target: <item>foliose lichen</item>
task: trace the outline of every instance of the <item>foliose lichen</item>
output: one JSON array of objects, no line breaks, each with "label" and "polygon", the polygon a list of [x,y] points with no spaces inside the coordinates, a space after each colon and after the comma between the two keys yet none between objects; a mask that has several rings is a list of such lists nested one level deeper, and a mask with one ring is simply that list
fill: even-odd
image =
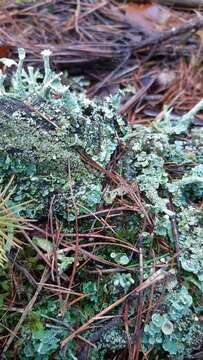
[{"label": "foliose lichen", "polygon": [[177,289],[173,288],[173,292],[168,293],[162,305],[164,312],[159,311],[153,314],[150,323],[144,326],[143,343],[147,350],[152,345],[163,349],[176,359],[183,359],[183,357],[190,354],[201,347],[203,338],[203,325],[194,314],[192,310],[193,299],[186,288],[184,287]]}]

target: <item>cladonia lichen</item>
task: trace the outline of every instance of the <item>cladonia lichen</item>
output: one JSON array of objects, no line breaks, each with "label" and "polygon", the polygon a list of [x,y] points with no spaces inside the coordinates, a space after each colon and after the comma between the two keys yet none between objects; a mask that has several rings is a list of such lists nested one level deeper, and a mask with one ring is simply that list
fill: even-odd
[{"label": "cladonia lichen", "polygon": [[49,65],[50,51],[43,52],[45,74],[43,79],[38,70],[28,67],[27,72],[22,68],[25,54],[23,49],[19,49],[19,61],[15,75],[13,77],[12,86],[7,93],[3,86],[4,76],[1,85],[0,106],[1,110],[0,125],[1,130],[0,147],[0,180],[2,184],[11,174],[15,173],[15,179],[16,189],[13,201],[24,201],[30,199],[35,199],[35,204],[29,208],[29,216],[46,216],[51,199],[54,198],[53,207],[56,214],[66,217],[68,210],[72,209],[73,202],[77,204],[81,212],[84,207],[94,211],[96,205],[101,201],[102,191],[102,184],[104,177],[100,171],[91,168],[82,158],[81,153],[103,167],[107,166],[123,135],[126,131],[123,120],[115,113],[119,102],[119,96],[106,99],[105,104],[99,100],[91,101],[82,94],[77,96],[61,83],[60,74],[54,74]]},{"label": "cladonia lichen", "polygon": [[[155,311],[142,326],[142,347],[147,351],[151,348],[160,349],[176,359],[181,359],[200,347],[202,343],[202,326],[198,309],[203,289],[203,224],[202,208],[203,188],[203,163],[202,128],[197,129],[192,126],[192,118],[203,106],[203,100],[178,122],[171,119],[170,111],[165,111],[165,119],[148,127],[137,125],[131,128],[125,124],[118,112],[120,95],[100,100],[90,100],[83,94],[76,94],[61,82],[61,75],[53,73],[49,64],[50,51],[43,51],[44,67],[44,75],[30,67],[24,70],[25,51],[20,48],[17,69],[10,88],[6,90],[4,86],[5,75],[0,72],[0,184],[5,185],[11,175],[15,175],[14,182],[15,188],[12,194],[12,202],[18,204],[31,199],[35,200],[27,208],[24,213],[37,219],[47,215],[51,204],[54,215],[66,220],[71,214],[73,220],[76,209],[80,212],[91,212],[96,210],[98,204],[114,206],[116,200],[127,197],[129,189],[118,182],[109,181],[109,171],[114,170],[126,184],[135,185],[142,200],[142,210],[138,209],[133,221],[129,214],[124,239],[135,243],[136,234],[141,234],[144,260],[160,245],[170,253],[161,255],[159,259],[149,260],[143,267],[143,279],[147,280],[156,266],[162,266],[164,271],[174,266],[175,282],[167,282],[167,289]],[[115,250],[101,256],[126,272],[118,272],[98,288],[109,303],[129,292],[131,287],[139,284],[137,265],[132,253],[132,247],[125,251]],[[120,349],[127,346],[125,334],[122,329],[113,328],[100,338],[100,348]],[[98,310],[97,286],[87,282],[86,293],[92,292],[91,303],[95,306],[93,310]],[[65,271],[72,262],[72,257],[61,259],[61,272]],[[143,232],[143,219],[147,214],[151,221],[150,226],[146,225]],[[123,223],[115,220],[112,228],[118,230]],[[160,298],[160,292],[157,287],[154,291],[154,297]],[[134,320],[135,314],[129,301],[129,308]],[[147,295],[143,292],[143,301],[147,303]],[[129,340],[131,329],[129,324]],[[135,271],[131,274],[133,267]]]}]

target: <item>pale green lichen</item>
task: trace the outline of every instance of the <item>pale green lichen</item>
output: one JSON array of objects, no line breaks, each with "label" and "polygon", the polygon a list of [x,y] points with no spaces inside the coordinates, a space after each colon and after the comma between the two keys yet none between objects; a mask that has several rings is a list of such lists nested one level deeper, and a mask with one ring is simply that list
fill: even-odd
[{"label": "pale green lichen", "polygon": [[[153,220],[154,227],[150,229],[146,227],[142,235],[144,259],[148,254],[154,244],[158,240],[168,241],[169,247],[173,249],[179,261],[178,276],[175,285],[168,284],[167,292],[156,312],[145,326],[143,332],[143,345],[148,350],[152,345],[157,349],[162,349],[179,360],[200,347],[202,339],[201,334],[202,326],[197,315],[194,298],[197,304],[203,290],[203,254],[199,251],[203,246],[203,221],[201,204],[203,193],[203,164],[202,129],[196,130],[191,128],[192,118],[202,106],[202,101],[177,123],[171,120],[169,111],[165,111],[165,119],[159,123],[155,123],[149,128],[139,125],[130,130],[117,113],[119,102],[119,95],[102,100],[89,100],[84,94],[76,95],[60,82],[60,74],[54,74],[49,65],[49,51],[43,52],[45,71],[44,77],[38,72],[29,67],[26,73],[23,68],[24,52],[20,49],[17,69],[10,91],[4,89],[4,75],[0,73],[0,127],[1,131],[0,144],[0,183],[4,184],[10,175],[15,174],[15,191],[12,198],[13,203],[19,203],[33,198],[36,202],[28,207],[25,214],[38,218],[47,215],[52,198],[54,215],[67,218],[67,213],[74,215],[76,205],[80,212],[93,211],[100,202],[113,203],[116,199],[126,197],[128,190],[126,186],[109,184],[104,195],[103,190],[107,180],[102,172],[89,165],[89,160],[94,161],[100,166],[107,168],[115,151],[121,146],[124,150],[122,156],[117,162],[115,169],[128,183],[138,185],[145,209]],[[102,291],[111,298],[110,303],[129,291],[138,278],[129,272],[125,273],[118,272],[102,285]],[[118,334],[117,329],[113,329],[102,337],[100,344],[103,348],[119,349],[126,346],[126,339],[122,330]],[[131,224],[129,215],[127,220],[128,228],[123,236],[129,237],[134,244],[136,234],[142,232],[142,214],[138,213],[135,221]],[[126,252],[109,252],[110,260],[120,265],[131,266],[131,256]],[[84,291],[90,293],[90,300],[96,310],[98,299],[96,282],[93,286],[88,282]],[[143,270],[144,279],[148,278],[154,269],[148,264]],[[69,264],[70,259],[63,258],[62,272]],[[172,225],[174,220],[178,228],[175,236]],[[191,283],[197,291],[195,295],[190,289]],[[167,256],[161,266],[167,267]],[[154,292],[158,299],[160,295],[158,290]],[[177,253],[177,241],[179,249]]]},{"label": "pale green lichen", "polygon": [[127,344],[127,338],[125,332],[119,329],[114,329],[109,331],[108,331],[103,335],[102,336],[100,342],[99,347],[109,349],[112,351],[117,351],[117,350],[125,348]]},{"label": "pale green lichen", "polygon": [[[203,227],[202,210],[196,204],[203,199],[203,149],[201,135],[203,130],[200,128],[198,133],[190,130],[190,123],[186,115],[187,121],[182,124],[171,124],[170,120],[166,120],[149,128],[141,126],[135,126],[134,131],[125,136],[127,150],[124,156],[118,164],[118,170],[131,182],[136,179],[140,190],[146,201],[146,207],[154,220],[154,229],[150,236],[155,236],[168,237],[173,245],[178,241],[181,251],[179,258],[181,265],[183,269],[196,275],[202,285],[203,271],[203,254],[199,251],[203,246]],[[172,227],[172,220],[175,215],[177,225],[178,239],[175,239]],[[172,195],[173,208],[172,210],[169,203]],[[197,109],[202,106],[202,102],[195,108]],[[176,136],[181,132],[181,139]]]},{"label": "pale green lichen", "polygon": [[[185,116],[182,123],[172,123],[168,115],[164,121],[149,128],[141,126],[136,126],[133,132],[125,137],[128,149],[118,165],[119,171],[131,182],[136,180],[142,195],[145,199],[147,209],[154,221],[154,230],[147,235],[153,242],[157,237],[169,240],[174,247],[179,246],[179,260],[181,268],[188,273],[188,279],[197,289],[198,297],[203,293],[203,254],[200,250],[203,246],[203,221],[201,204],[203,196],[203,161],[202,128],[198,132],[191,129],[191,123],[192,117],[197,110],[202,107],[202,101],[189,116]],[[192,307],[193,303],[192,296],[184,286],[180,288],[176,285],[161,303],[159,312],[153,315],[150,323],[144,326],[143,341],[146,350],[153,346],[158,349],[163,349],[177,359],[182,359],[202,346],[202,336],[197,337],[203,330],[201,322]],[[177,226],[177,234],[174,234],[172,225],[174,218]],[[149,271],[145,270],[143,275],[146,279],[149,275]],[[143,249],[147,254],[149,245]],[[174,207],[169,206],[171,200]]]},{"label": "pale green lichen", "polygon": [[[181,289],[177,289],[173,288],[173,292],[171,292],[166,296],[162,305],[164,311],[163,315],[161,312],[153,314],[151,322],[144,327],[143,339],[143,343],[146,349],[152,345],[162,348],[177,359],[183,359],[183,357],[191,353],[193,351],[201,348],[203,337],[203,325],[198,320],[192,311],[192,307],[193,301],[191,296],[186,288],[182,287]],[[197,339],[198,333],[199,337]]]},{"label": "pale green lichen", "polygon": [[37,202],[26,211],[29,216],[46,216],[51,198],[54,197],[53,205],[55,213],[66,216],[68,209],[72,211],[73,201],[78,207],[82,212],[86,207],[91,211],[95,209],[96,204],[101,201],[103,176],[100,172],[92,168],[81,159],[80,153],[83,153],[103,167],[107,166],[119,142],[119,138],[125,130],[123,120],[115,114],[119,100],[118,96],[106,99],[105,105],[100,101],[90,101],[83,95],[77,96],[61,83],[59,74],[53,73],[49,65],[50,51],[43,51],[45,73],[43,81],[39,81],[40,73],[29,67],[27,72],[23,69],[24,51],[19,49],[19,60],[16,73],[13,78],[12,87],[6,95],[2,89],[3,94],[0,98],[1,115],[0,122],[1,131],[0,148],[0,172],[1,184],[12,174],[16,174],[15,180],[16,186],[14,201],[33,199]]}]

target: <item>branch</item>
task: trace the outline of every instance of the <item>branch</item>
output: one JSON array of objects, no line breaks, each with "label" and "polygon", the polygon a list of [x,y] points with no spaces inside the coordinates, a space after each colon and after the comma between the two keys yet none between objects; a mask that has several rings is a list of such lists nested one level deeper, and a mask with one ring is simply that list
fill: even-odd
[{"label": "branch", "polygon": [[203,18],[196,20],[189,23],[183,26],[177,28],[175,27],[171,28],[171,30],[166,31],[157,35],[155,35],[139,43],[131,44],[130,47],[134,50],[140,50],[150,46],[159,45],[165,41],[173,39],[173,38],[184,34],[188,32],[195,32],[199,30],[199,29],[203,27]]},{"label": "branch", "polygon": [[203,6],[203,0],[155,0],[159,3],[163,5],[167,5],[179,7],[186,7],[188,8],[199,7]]}]

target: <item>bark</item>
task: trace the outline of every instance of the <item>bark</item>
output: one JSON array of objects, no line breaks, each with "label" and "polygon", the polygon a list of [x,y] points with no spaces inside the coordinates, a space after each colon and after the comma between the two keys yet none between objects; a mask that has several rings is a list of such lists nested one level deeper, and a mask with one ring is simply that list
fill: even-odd
[{"label": "bark", "polygon": [[158,2],[162,5],[166,5],[182,7],[192,8],[195,7],[195,8],[202,7],[203,5],[203,0],[155,0]]}]

